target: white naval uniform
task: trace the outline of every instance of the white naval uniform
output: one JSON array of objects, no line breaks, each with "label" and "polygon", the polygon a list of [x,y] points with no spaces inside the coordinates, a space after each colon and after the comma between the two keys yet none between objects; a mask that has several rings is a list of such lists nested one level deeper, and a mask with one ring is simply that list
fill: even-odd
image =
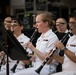
[{"label": "white naval uniform", "polygon": [[[76,63],[72,62],[66,55],[64,55],[64,63],[62,64],[62,72],[59,73],[53,74],[52,75],[76,75]],[[68,41],[66,46],[68,48],[68,50],[70,50],[71,52],[75,53],[76,56],[76,35],[73,35],[72,37],[70,37],[70,39]],[[51,74],[50,75],[51,75]]]},{"label": "white naval uniform", "polygon": [[[36,44],[36,47],[38,50],[41,51],[42,53],[50,52],[50,50],[52,50],[54,48],[54,43],[59,40],[58,39],[57,36],[52,32],[51,28],[49,31],[46,32],[44,35],[42,35],[38,39]],[[44,61],[40,60],[38,56],[36,56],[36,62],[33,63],[33,67],[32,68],[28,68],[14,74],[14,75],[39,75],[35,72],[36,69],[39,68],[39,67],[42,63]],[[56,71],[56,67],[58,63],[56,61],[53,61],[50,65],[47,65],[47,64],[43,67],[43,69],[41,70],[40,75],[48,75],[50,71],[51,70],[51,72],[55,72]],[[52,66],[50,67],[50,66]],[[51,69],[50,69],[51,68]]]},{"label": "white naval uniform", "polygon": [[[29,38],[22,33],[17,39],[20,43],[22,46],[30,40]],[[16,72],[25,68],[24,63],[20,61],[16,69]],[[4,65],[2,65],[0,73],[0,75],[6,75],[6,64]],[[13,60],[12,61],[9,57],[9,62],[10,60],[9,65],[9,69],[10,69],[14,66],[17,61]],[[27,49],[27,52],[31,53],[33,52],[29,49]],[[10,75],[12,75],[12,72],[10,70]]]}]

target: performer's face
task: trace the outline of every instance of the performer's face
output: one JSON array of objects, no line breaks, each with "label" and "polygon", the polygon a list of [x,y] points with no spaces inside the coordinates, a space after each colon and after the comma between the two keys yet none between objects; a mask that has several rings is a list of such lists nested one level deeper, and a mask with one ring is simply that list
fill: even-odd
[{"label": "performer's face", "polygon": [[62,18],[60,18],[56,20],[56,27],[58,32],[63,32],[64,33],[65,32],[67,28],[67,24],[65,20]]},{"label": "performer's face", "polygon": [[4,26],[6,30],[11,30],[11,19],[12,21],[11,17],[8,17],[4,19]]},{"label": "performer's face", "polygon": [[76,35],[76,19],[74,18],[70,18],[69,21],[69,26],[72,32],[72,33]]},{"label": "performer's face", "polygon": [[17,23],[12,22],[11,25],[11,31],[12,29],[14,33],[16,33],[21,32],[21,31],[23,28],[23,26],[21,26]]}]

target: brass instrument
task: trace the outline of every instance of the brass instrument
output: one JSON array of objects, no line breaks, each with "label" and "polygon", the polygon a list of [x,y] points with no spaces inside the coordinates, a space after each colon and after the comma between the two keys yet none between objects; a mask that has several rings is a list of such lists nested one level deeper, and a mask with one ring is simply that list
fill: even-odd
[{"label": "brass instrument", "polygon": [[[41,71],[44,66],[52,56],[54,53],[58,51],[57,47],[56,49],[55,47],[50,54],[45,58],[43,62],[39,68],[35,70],[39,75]],[[67,32],[63,38],[62,38],[61,42],[64,43],[67,37],[68,37],[69,31],[68,34]]]},{"label": "brass instrument", "polygon": [[[30,39],[30,41],[31,43],[36,35],[37,31],[37,30],[36,28],[32,35]],[[11,68],[11,71],[15,73],[15,70],[19,62],[19,60],[18,60],[15,65]],[[27,48],[26,47],[26,49],[27,49]]]}]

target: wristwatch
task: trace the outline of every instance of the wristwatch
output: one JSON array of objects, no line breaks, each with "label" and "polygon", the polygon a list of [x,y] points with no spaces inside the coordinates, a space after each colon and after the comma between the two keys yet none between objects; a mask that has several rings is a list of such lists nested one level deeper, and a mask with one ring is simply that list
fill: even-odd
[{"label": "wristwatch", "polygon": [[61,50],[64,51],[69,50],[65,47]]}]

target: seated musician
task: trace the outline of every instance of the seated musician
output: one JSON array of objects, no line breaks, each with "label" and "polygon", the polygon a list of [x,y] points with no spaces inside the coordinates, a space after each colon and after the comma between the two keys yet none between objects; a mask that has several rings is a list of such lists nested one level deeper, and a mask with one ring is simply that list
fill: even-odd
[{"label": "seated musician", "polygon": [[52,75],[76,75],[76,12],[74,13],[72,13],[69,18],[69,25],[71,30],[74,35],[71,37],[69,39],[66,45],[66,47],[60,42],[56,42],[55,45],[57,48],[63,51],[64,51],[64,57],[61,57],[55,54],[53,56],[54,59],[61,63],[62,63],[62,72],[57,73],[53,74],[49,74]]},{"label": "seated musician", "polygon": [[[35,49],[34,44],[33,46],[31,42],[26,43],[25,46],[26,47],[30,48],[35,54],[36,58],[36,60],[33,64],[33,67],[22,70],[21,71],[14,74],[15,75],[38,75],[36,71],[35,70],[40,66],[47,55],[48,55],[50,51],[54,46],[54,44],[57,40],[58,42],[58,39],[56,35],[52,30],[52,28],[54,24],[52,19],[50,13],[46,12],[38,14],[37,13],[36,20],[36,28],[37,28],[39,33],[41,33],[41,34],[36,43],[36,47]],[[53,62],[49,64],[51,65],[47,65],[47,63],[44,68],[41,70],[40,75],[48,75],[48,73],[52,73],[51,74],[56,72],[56,68],[58,64],[56,61],[51,61]]]},{"label": "seated musician", "polygon": [[63,18],[58,18],[56,21],[56,27],[57,31],[56,29],[55,33],[58,37],[60,41],[66,33],[70,32],[70,34],[68,34],[68,37],[65,42],[64,45],[66,45],[67,41],[69,38],[70,37],[73,35],[68,28],[68,24],[66,20]]},{"label": "seated musician", "polygon": [[[27,36],[22,33],[21,32],[22,28],[23,30],[23,26],[20,20],[15,18],[13,18],[11,22],[11,28],[12,30],[14,35],[22,46],[30,40]],[[30,64],[30,60],[22,60],[24,61],[20,61],[17,66],[15,70],[15,72],[16,72],[25,68],[25,64],[28,65]],[[10,72],[8,73],[12,75],[13,73],[11,70],[16,63],[18,61],[13,60],[9,58],[9,66]],[[6,64],[4,65],[2,65],[0,73],[0,75],[6,75]],[[30,54],[33,52],[29,49],[25,50]]]},{"label": "seated musician", "polygon": [[[56,21],[56,26],[55,24],[57,31],[56,29],[55,33],[59,39],[60,41],[65,35],[65,34],[69,32],[68,37],[66,38],[64,43],[63,43],[65,46],[69,38],[73,35],[68,28],[68,24],[66,20],[63,18],[58,18]],[[63,71],[62,70],[62,64],[60,62],[59,65],[57,67],[57,72]],[[64,55],[63,51],[60,51],[59,55],[62,56]]]}]

